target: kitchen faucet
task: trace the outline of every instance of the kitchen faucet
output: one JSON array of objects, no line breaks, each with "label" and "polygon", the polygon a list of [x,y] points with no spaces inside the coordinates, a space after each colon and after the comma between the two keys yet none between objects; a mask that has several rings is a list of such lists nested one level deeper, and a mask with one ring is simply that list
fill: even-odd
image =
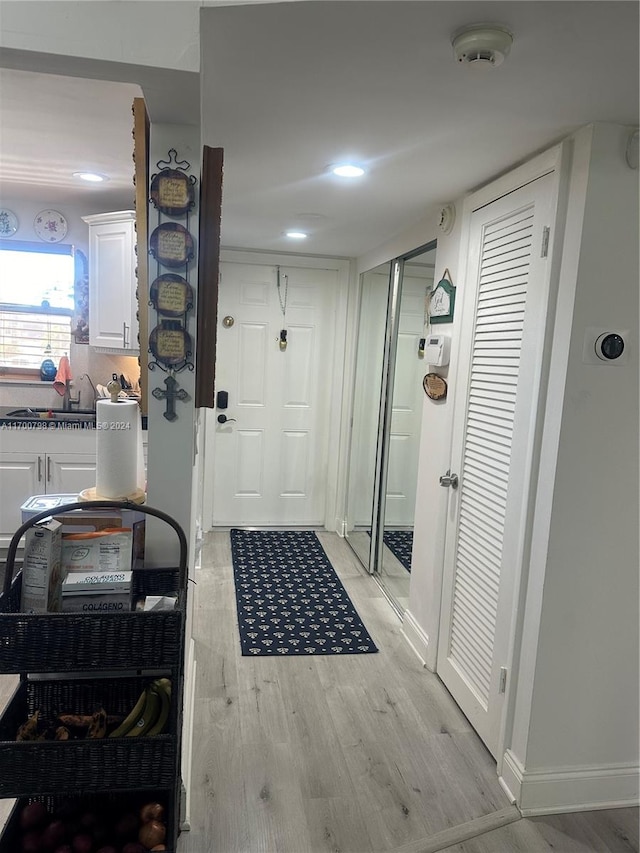
[{"label": "kitchen faucet", "polygon": [[98,398],[98,394],[96,390],[95,386],[91,378],[88,373],[84,373],[86,374],[81,375],[80,380],[84,379],[88,380],[92,388],[93,392],[93,409],[96,410],[96,403]]}]

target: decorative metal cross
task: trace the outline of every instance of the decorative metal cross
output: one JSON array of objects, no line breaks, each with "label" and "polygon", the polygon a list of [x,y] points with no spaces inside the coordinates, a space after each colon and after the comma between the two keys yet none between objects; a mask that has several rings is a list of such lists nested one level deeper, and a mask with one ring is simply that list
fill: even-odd
[{"label": "decorative metal cross", "polygon": [[175,399],[185,401],[190,399],[189,395],[184,389],[176,390],[178,383],[172,375],[168,375],[164,381],[166,387],[166,391],[159,388],[153,389],[152,394],[158,400],[166,399],[166,409],[163,415],[167,420],[172,421],[176,420],[178,416],[175,411]]}]

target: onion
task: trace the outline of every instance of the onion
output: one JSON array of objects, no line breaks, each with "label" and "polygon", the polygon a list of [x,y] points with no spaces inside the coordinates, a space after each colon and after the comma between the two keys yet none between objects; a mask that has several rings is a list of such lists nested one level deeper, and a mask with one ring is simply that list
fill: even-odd
[{"label": "onion", "polygon": [[34,831],[30,831],[23,835],[21,842],[21,848],[24,853],[41,853],[42,848],[41,845],[41,838],[40,833]]},{"label": "onion", "polygon": [[74,836],[72,840],[72,847],[73,853],[91,853],[93,846],[93,841],[91,836],[85,833],[81,833]]},{"label": "onion", "polygon": [[164,843],[166,835],[166,826],[158,821],[149,821],[142,826],[139,832],[138,838],[141,844],[148,848]]},{"label": "onion", "polygon": [[140,811],[140,820],[144,823],[152,821],[162,821],[164,816],[164,807],[159,802],[150,802],[144,805],[143,805]]},{"label": "onion", "polygon": [[42,845],[44,849],[54,849],[59,846],[65,841],[66,831],[64,823],[60,820],[54,820],[46,827],[42,834]]},{"label": "onion", "polygon": [[31,829],[43,824],[48,816],[47,810],[45,806],[42,802],[36,801],[25,806],[20,813],[20,825],[22,829]]}]

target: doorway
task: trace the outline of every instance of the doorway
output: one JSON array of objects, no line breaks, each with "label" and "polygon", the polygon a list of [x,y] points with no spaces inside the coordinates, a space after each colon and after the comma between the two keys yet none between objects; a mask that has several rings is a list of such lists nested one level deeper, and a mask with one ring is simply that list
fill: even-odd
[{"label": "doorway", "polygon": [[208,419],[208,436],[213,446],[207,479],[211,485],[211,516],[213,527],[226,526],[327,526],[332,514],[337,472],[335,447],[339,438],[344,342],[347,263],[288,256],[266,256],[227,253],[221,258],[216,363],[216,410]]}]

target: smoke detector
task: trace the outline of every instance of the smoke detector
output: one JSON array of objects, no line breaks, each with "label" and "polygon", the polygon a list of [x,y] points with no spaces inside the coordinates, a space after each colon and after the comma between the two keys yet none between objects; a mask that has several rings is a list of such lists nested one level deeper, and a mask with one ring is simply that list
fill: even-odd
[{"label": "smoke detector", "polygon": [[497,66],[501,64],[509,53],[513,39],[512,33],[502,26],[490,24],[476,24],[464,28],[456,33],[452,40],[455,59],[461,64],[466,66],[481,67]]}]

